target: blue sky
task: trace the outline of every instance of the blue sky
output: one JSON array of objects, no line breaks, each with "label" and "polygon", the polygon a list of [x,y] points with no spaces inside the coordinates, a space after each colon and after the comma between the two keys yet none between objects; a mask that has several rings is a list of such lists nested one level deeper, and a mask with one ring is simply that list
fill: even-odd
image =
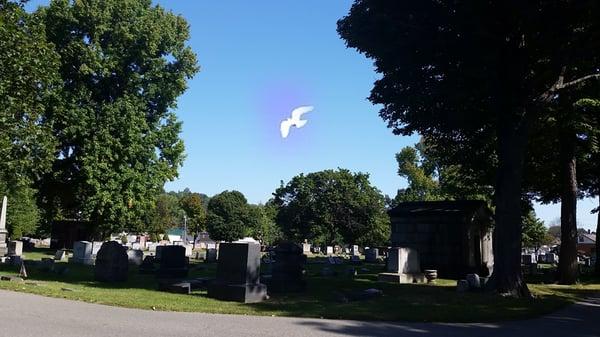
[{"label": "blue sky", "polygon": [[[189,89],[178,101],[177,115],[183,122],[182,137],[185,141],[187,157],[178,180],[166,184],[166,190],[180,190],[186,188],[211,195],[227,190],[238,189],[253,203],[266,202],[282,180],[287,181],[296,174],[340,167],[370,173],[372,183],[384,193],[392,195],[407,183],[396,174],[395,153],[405,146],[414,144],[419,138],[394,136],[377,114],[379,108],[366,100],[377,74],[373,70],[372,62],[353,50],[347,49],[336,33],[336,21],[347,13],[352,0],[260,1],[181,1],[157,1],[162,6],[184,16],[191,25],[190,45],[197,54],[201,70],[189,84]],[[279,122],[290,115],[291,110],[300,105],[313,105],[315,110],[304,116],[309,121],[303,129],[292,129],[287,140],[279,137]],[[595,228],[596,217],[588,212],[597,205],[597,200],[584,200],[579,203],[578,218],[583,228]],[[560,215],[560,205],[536,206],[537,215],[548,223]],[[47,2],[37,0],[28,4],[29,10]]]}]

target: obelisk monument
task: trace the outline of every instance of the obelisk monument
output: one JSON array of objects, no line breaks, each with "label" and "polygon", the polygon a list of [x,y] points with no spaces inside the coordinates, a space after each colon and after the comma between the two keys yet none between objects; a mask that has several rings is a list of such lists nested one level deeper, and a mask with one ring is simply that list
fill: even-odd
[{"label": "obelisk monument", "polygon": [[5,195],[3,198],[1,211],[0,216],[0,257],[2,257],[6,255],[8,251],[7,245],[6,242],[7,235],[8,233],[6,229],[6,224],[7,202],[7,198]]}]

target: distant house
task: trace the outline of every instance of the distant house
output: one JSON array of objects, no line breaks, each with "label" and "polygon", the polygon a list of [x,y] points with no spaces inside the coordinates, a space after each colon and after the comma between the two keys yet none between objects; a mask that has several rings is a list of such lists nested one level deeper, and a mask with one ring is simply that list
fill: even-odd
[{"label": "distant house", "polygon": [[391,246],[415,248],[418,252],[422,269],[436,269],[440,277],[457,278],[464,278],[467,273],[477,273],[483,276],[489,275],[493,268],[492,233],[492,213],[484,201],[455,201],[409,202],[402,203],[388,212],[391,222]]},{"label": "distant house", "polygon": [[588,233],[579,233],[577,240],[577,247],[578,253],[583,254],[587,256],[591,256],[595,253],[596,245],[596,233],[590,233],[588,230]]}]

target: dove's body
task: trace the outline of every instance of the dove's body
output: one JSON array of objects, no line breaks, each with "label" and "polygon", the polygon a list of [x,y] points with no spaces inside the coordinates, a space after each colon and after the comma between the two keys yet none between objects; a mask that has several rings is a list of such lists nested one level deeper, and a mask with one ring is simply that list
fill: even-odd
[{"label": "dove's body", "polygon": [[307,122],[307,120],[301,120],[300,118],[302,114],[312,111],[315,108],[311,106],[302,106],[297,108],[292,111],[292,117],[285,120],[281,122],[280,126],[280,130],[282,138],[286,138],[289,134],[291,126],[295,126],[296,128],[300,128],[304,126]]}]

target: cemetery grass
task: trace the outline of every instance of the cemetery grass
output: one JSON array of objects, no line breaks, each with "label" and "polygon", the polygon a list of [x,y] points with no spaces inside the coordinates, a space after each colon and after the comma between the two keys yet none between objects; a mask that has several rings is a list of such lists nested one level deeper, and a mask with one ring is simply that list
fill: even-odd
[{"label": "cemetery grass", "polygon": [[[24,282],[0,281],[0,289],[24,292],[101,304],[152,310],[253,315],[306,317],[363,320],[439,322],[486,322],[529,318],[553,312],[592,292],[600,292],[600,280],[590,279],[574,286],[565,286],[529,283],[535,299],[517,299],[503,298],[489,294],[477,293],[458,294],[455,290],[456,281],[439,279],[436,285],[399,285],[377,282],[377,274],[384,266],[366,264],[356,267],[370,269],[352,278],[343,276],[349,265],[331,267],[342,275],[334,277],[322,277],[317,274],[324,265],[310,263],[307,267],[308,290],[303,294],[273,295],[268,301],[256,304],[244,304],[214,300],[206,296],[206,291],[196,291],[191,295],[174,294],[157,291],[157,282],[153,275],[140,275],[134,265],[130,269],[129,281],[123,283],[109,284],[93,282],[93,267],[56,262],[57,269],[68,268],[68,272],[62,274],[43,272],[32,266],[28,270],[28,279]],[[344,303],[339,301],[341,294],[370,288],[382,289],[384,296],[370,300]],[[197,262],[191,265],[190,278],[215,275],[216,264]],[[0,275],[18,275],[18,268],[0,265]],[[42,250],[26,253],[26,259],[39,259],[50,253]],[[319,260],[312,258],[311,262]]]}]

